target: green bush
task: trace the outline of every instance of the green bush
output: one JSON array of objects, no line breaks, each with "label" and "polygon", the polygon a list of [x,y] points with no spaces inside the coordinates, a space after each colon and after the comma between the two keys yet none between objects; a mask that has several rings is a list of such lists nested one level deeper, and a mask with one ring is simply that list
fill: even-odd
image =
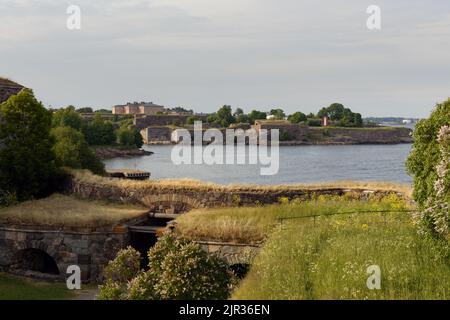
[{"label": "green bush", "polygon": [[99,286],[100,292],[98,298],[105,300],[114,300],[121,299],[126,300],[179,299],[195,300],[208,299],[225,299],[229,296],[234,277],[222,260],[217,257],[208,255],[200,246],[188,241],[167,234],[160,238],[156,245],[149,250],[149,271],[139,270],[140,257],[138,252],[131,248],[120,251],[116,259],[110,262],[104,273],[106,281],[104,285]]},{"label": "green bush", "polygon": [[89,147],[82,133],[70,127],[58,127],[51,130],[51,135],[54,141],[54,144],[52,149],[55,155],[57,167],[69,167],[77,169],[81,168],[90,170],[96,174],[104,174],[104,165],[97,157]]}]

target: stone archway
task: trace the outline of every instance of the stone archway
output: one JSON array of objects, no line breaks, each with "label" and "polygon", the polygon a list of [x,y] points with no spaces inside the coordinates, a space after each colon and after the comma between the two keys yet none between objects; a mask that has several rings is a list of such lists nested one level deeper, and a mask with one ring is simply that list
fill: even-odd
[{"label": "stone archway", "polygon": [[27,271],[32,271],[42,273],[44,274],[59,275],[60,271],[58,266],[56,260],[45,251],[40,249],[30,248],[25,249],[17,250],[13,258],[12,265],[11,264],[12,269]]}]

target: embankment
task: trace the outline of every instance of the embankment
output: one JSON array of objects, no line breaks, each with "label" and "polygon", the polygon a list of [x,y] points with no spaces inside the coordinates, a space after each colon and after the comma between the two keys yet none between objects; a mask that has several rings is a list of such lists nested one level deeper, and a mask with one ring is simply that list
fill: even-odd
[{"label": "embankment", "polygon": [[72,171],[64,186],[64,192],[89,200],[101,200],[114,202],[140,204],[156,211],[164,211],[170,213],[180,213],[196,208],[203,208],[237,206],[251,206],[278,203],[281,198],[296,199],[294,198],[307,199],[319,195],[341,195],[348,194],[355,198],[364,198],[370,195],[377,195],[382,196],[387,194],[396,193],[405,198],[409,198],[410,191],[408,186],[383,183],[370,183],[344,182],[331,184],[313,185],[258,186],[254,185],[220,185],[189,180],[166,180],[130,181],[107,178],[93,175],[83,170]]}]

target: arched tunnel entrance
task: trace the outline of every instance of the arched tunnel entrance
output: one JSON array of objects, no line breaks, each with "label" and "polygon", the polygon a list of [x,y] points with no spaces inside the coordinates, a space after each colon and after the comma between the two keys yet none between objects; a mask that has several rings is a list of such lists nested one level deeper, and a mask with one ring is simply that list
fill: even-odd
[{"label": "arched tunnel entrance", "polygon": [[16,254],[13,267],[14,269],[27,271],[29,270],[46,274],[57,275],[60,273],[56,262],[49,254],[42,250],[31,248],[19,250]]}]

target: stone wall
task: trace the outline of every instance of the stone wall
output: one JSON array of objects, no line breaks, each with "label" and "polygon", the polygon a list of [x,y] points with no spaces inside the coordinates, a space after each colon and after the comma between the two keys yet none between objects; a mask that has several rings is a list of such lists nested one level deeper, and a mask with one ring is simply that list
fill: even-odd
[{"label": "stone wall", "polygon": [[108,232],[72,232],[53,230],[43,230],[19,227],[0,226],[0,269],[4,271],[13,271],[16,258],[21,250],[30,249],[35,249],[42,250],[53,258],[57,265],[59,270],[59,274],[58,278],[63,279],[66,277],[66,270],[69,265],[78,265],[81,269],[82,281],[95,281],[100,278],[100,273],[109,261],[114,258],[119,250],[127,245],[128,241],[128,234],[127,229]]},{"label": "stone wall", "polygon": [[171,142],[171,138],[173,129],[171,127],[165,126],[154,126],[146,128],[145,128],[141,130],[141,134],[143,138],[145,144],[149,144],[162,143],[170,144]]},{"label": "stone wall", "polygon": [[225,243],[221,242],[201,241],[194,241],[200,245],[203,250],[212,255],[216,255],[224,260],[229,266],[240,264],[244,264],[250,265],[255,257],[259,253],[260,247],[259,245],[243,244]]},{"label": "stone wall", "polygon": [[[101,200],[115,202],[141,204],[146,206],[151,210],[182,212],[195,208],[225,207],[232,206],[250,206],[278,203],[281,197],[291,200],[296,198],[303,199],[309,199],[314,195],[341,195],[348,194],[357,199],[366,198],[371,194],[380,195],[395,193],[394,191],[374,190],[359,188],[346,189],[342,188],[307,188],[299,186],[272,187],[244,186],[233,188],[229,188],[225,186],[216,186],[202,185],[196,186],[160,185],[146,182],[136,183],[125,189],[113,184],[95,184],[73,178],[67,180],[65,187],[65,193],[74,194],[84,199],[95,200]],[[407,198],[402,193],[398,195]]]}]

